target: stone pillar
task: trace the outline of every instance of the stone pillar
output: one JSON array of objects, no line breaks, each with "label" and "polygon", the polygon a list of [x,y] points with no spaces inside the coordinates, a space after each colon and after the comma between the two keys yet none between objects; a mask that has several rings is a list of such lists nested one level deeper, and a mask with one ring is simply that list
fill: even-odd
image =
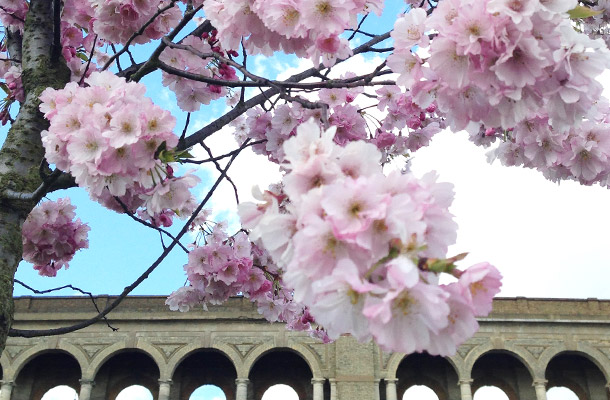
[{"label": "stone pillar", "polygon": [[2,381],[0,391],[1,389],[0,396],[0,400],[11,400],[11,396],[12,388],[15,386],[13,381]]},{"label": "stone pillar", "polygon": [[249,382],[249,379],[245,378],[240,378],[236,379],[236,400],[247,400],[247,394],[248,390],[247,390]]},{"label": "stone pillar", "polygon": [[336,379],[332,378],[329,378],[330,388],[330,400],[338,400],[337,382]]},{"label": "stone pillar", "polygon": [[536,379],[533,381],[533,385],[535,389],[536,396],[536,400],[545,400],[547,399],[546,394],[546,385],[547,381],[543,379]]},{"label": "stone pillar", "polygon": [[375,379],[374,382],[374,400],[380,400],[380,379]]},{"label": "stone pillar", "polygon": [[95,384],[93,380],[82,379],[78,381],[80,382],[80,388],[78,400],[90,400],[92,389],[94,385]]},{"label": "stone pillar", "polygon": [[[159,400],[169,400],[170,396],[170,390],[172,382],[171,380],[165,380],[167,381],[159,380]],[[79,400],[81,400],[80,397]]]},{"label": "stone pillar", "polygon": [[315,378],[311,380],[313,387],[313,400],[324,400],[324,385],[325,379],[321,378]]},{"label": "stone pillar", "polygon": [[461,399],[462,400],[471,400],[473,399],[472,394],[471,383],[474,381],[471,379],[460,379],[458,383],[460,387]]},{"label": "stone pillar", "polygon": [[399,379],[393,378],[389,379],[387,378],[385,379],[386,387],[386,400],[397,400],[397,389],[396,384],[398,380]]}]

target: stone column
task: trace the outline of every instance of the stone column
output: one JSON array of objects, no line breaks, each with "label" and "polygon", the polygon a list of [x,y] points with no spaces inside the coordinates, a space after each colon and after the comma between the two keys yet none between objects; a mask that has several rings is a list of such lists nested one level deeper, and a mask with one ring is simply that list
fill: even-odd
[{"label": "stone column", "polygon": [[338,400],[337,382],[336,379],[332,378],[329,378],[330,388],[330,400]]},{"label": "stone column", "polygon": [[374,382],[374,400],[380,400],[380,379],[375,379]]},{"label": "stone column", "polygon": [[311,380],[313,387],[313,400],[324,400],[324,385],[325,379],[321,378],[315,378]]},{"label": "stone column", "polygon": [[[170,390],[172,382],[171,380],[165,380],[167,381],[159,380],[159,400],[169,400],[170,396]],[[81,400],[80,397],[79,400]]]},{"label": "stone column", "polygon": [[1,389],[0,396],[0,400],[11,400],[11,396],[12,388],[15,386],[13,381],[2,381],[0,391]]},{"label": "stone column", "polygon": [[471,379],[460,379],[458,383],[460,387],[461,399],[462,400],[471,400],[473,399],[472,394],[471,383],[474,381]]},{"label": "stone column", "polygon": [[393,378],[389,379],[387,378],[385,379],[386,387],[386,400],[397,400],[397,389],[396,384],[398,380],[399,379]]},{"label": "stone column", "polygon": [[249,379],[245,378],[237,378],[236,381],[236,400],[247,400],[247,394],[248,390],[247,390],[249,382]]},{"label": "stone column", "polygon": [[80,388],[78,400],[90,400],[92,389],[94,385],[95,384],[93,380],[84,379],[80,379],[82,380],[79,380],[80,384]]},{"label": "stone column", "polygon": [[534,379],[533,384],[533,385],[535,389],[536,396],[536,400],[545,400],[547,399],[546,394],[546,385],[547,381],[543,379]]}]

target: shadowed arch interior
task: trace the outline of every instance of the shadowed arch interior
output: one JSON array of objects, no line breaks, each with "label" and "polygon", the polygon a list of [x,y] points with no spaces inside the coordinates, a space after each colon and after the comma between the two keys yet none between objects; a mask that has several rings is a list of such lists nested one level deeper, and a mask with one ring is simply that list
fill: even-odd
[{"label": "shadowed arch interior", "polygon": [[563,386],[572,390],[580,400],[607,400],[604,375],[595,363],[588,359],[586,355],[576,352],[565,352],[559,354],[552,358],[547,367],[545,374],[547,381],[547,390],[553,387],[559,386]]},{"label": "shadowed arch interior", "polygon": [[160,374],[159,369],[155,362],[148,354],[134,349],[131,349],[117,353],[107,360],[100,368],[95,378],[95,384],[92,389],[91,400],[115,400],[118,394],[124,389],[133,385],[139,385],[148,389],[152,394],[154,399],[158,397],[159,380]]},{"label": "shadowed arch interior", "polygon": [[471,375],[473,380],[472,389],[472,393],[483,386],[495,386],[503,390],[510,400],[529,399],[536,399],[535,391],[532,385],[533,379],[524,364],[515,356],[511,353],[506,351],[491,351],[478,358],[473,367]]},{"label": "shadowed arch interior", "polygon": [[227,399],[231,399],[235,398],[235,394],[237,373],[232,361],[224,354],[218,351],[209,349],[204,349],[190,354],[177,367],[172,378],[172,400],[188,400],[192,393],[199,387],[208,384],[218,386],[224,393]]},{"label": "shadowed arch interior", "polygon": [[417,353],[405,356],[397,368],[396,377],[398,378],[397,387],[398,398],[401,399],[407,389],[414,385],[423,385],[428,387],[434,391],[440,400],[446,400],[460,397],[459,389],[456,384],[458,377],[456,371],[449,362],[445,358],[437,356],[432,356],[426,353]]},{"label": "shadowed arch interior", "polygon": [[282,348],[278,348],[264,354],[255,362],[250,371],[249,376],[251,384],[251,390],[254,396],[252,400],[260,400],[267,389],[271,386],[277,384],[284,384],[293,388],[297,393],[300,400],[304,400],[312,398],[313,392],[311,381],[313,377],[312,372],[305,360],[298,354],[290,349]]},{"label": "shadowed arch interior", "polygon": [[56,386],[65,385],[70,387],[78,392],[80,387],[81,369],[76,359],[68,353],[56,350],[43,353],[32,358],[21,370],[17,376],[11,398],[21,400],[40,400],[46,392]]}]

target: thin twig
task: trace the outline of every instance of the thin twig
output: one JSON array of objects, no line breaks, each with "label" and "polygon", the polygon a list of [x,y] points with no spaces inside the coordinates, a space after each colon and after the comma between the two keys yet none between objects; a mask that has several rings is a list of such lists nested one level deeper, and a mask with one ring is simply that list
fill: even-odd
[{"label": "thin twig", "polygon": [[[54,288],[45,290],[37,290],[17,279],[14,279],[14,282],[31,291],[35,294],[46,294],[50,293],[64,289],[69,289],[80,292],[81,294],[86,295],[90,298],[94,306],[95,310],[99,313],[101,312],[95,300],[95,298],[91,292],[84,291],[84,290],[70,284],[59,287]],[[113,331],[118,331],[119,329],[112,326],[105,316],[103,318],[109,328]]]},{"label": "thin twig", "polygon": [[[119,296],[110,304],[95,316],[89,319],[70,326],[45,330],[36,330],[10,329],[8,335],[12,337],[32,337],[56,335],[72,332],[82,329],[99,321],[118,306],[123,300],[130,293],[146,279],[154,271],[173,249],[177,242],[173,241],[150,266],[146,271],[131,284],[125,288]],[[176,238],[178,241],[186,234],[191,224],[209,200],[220,183],[225,177],[236,156],[234,156],[229,161],[205,197],[182,228]]]},{"label": "thin twig", "polygon": [[133,34],[131,36],[119,51],[112,56],[104,65],[101,70],[106,70],[111,65],[115,58],[119,57],[122,54],[127,51],[132,41],[137,37],[143,34],[145,30],[148,26],[152,24],[159,15],[173,7],[174,7],[176,0],[171,0],[169,4],[162,8],[158,9],[156,13],[145,23],[144,23],[140,29]]}]

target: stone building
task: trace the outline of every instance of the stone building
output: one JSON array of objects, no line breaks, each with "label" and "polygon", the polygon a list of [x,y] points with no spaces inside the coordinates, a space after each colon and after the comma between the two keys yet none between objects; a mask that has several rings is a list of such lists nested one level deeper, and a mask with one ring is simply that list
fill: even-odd
[{"label": "stone building", "polygon": [[[260,400],[266,388],[279,383],[290,385],[302,400],[397,400],[411,385],[424,385],[432,389],[440,400],[472,400],[472,395],[480,386],[493,385],[502,389],[511,400],[545,400],[547,389],[557,386],[569,387],[581,400],[609,400],[608,384],[610,376],[610,301],[593,299],[577,300],[502,298],[495,300],[493,314],[480,320],[480,332],[460,347],[455,356],[445,358],[419,354],[408,355],[382,352],[374,343],[360,344],[347,335],[334,343],[325,345],[302,333],[286,331],[283,325],[267,323],[246,298],[234,298],[222,306],[182,313],[169,311],[164,304],[165,297],[128,297],[110,316],[110,323],[119,330],[114,332],[103,322],[70,334],[32,339],[10,338],[0,361],[2,382],[0,400],[39,400],[47,390],[58,385],[68,385],[78,391],[80,400],[113,400],[123,388],[136,384],[147,387],[157,400],[187,400],[196,388],[207,383],[221,387],[228,399]],[[95,315],[91,299],[71,297],[16,298],[16,329],[42,329],[68,325]],[[96,298],[102,308],[112,297]]]}]

